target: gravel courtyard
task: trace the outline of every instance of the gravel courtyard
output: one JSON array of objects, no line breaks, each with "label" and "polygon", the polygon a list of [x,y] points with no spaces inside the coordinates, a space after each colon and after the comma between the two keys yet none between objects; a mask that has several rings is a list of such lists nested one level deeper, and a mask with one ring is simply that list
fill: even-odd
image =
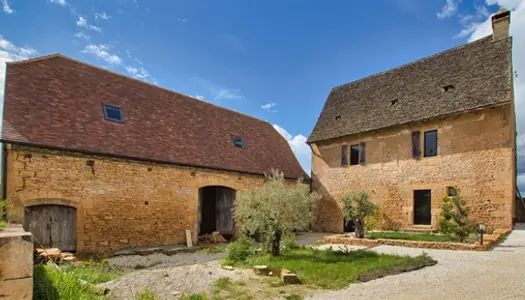
[{"label": "gravel courtyard", "polygon": [[394,253],[412,255],[417,255],[424,251],[437,260],[437,265],[417,271],[383,278],[365,283],[352,284],[348,288],[336,291],[318,293],[311,295],[306,299],[353,299],[379,299],[383,300],[392,299],[459,299],[463,300],[476,299],[525,299],[525,285],[523,280],[525,276],[525,230],[514,230],[506,240],[492,251],[483,252],[438,250],[382,246],[372,249],[382,253]]}]

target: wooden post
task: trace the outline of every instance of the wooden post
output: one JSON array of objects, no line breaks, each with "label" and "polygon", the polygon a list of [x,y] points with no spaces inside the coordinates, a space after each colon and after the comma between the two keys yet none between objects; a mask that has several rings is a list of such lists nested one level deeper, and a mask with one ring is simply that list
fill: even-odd
[{"label": "wooden post", "polygon": [[186,235],[186,239],[187,245],[188,248],[192,248],[193,247],[192,242],[191,231],[188,229],[185,230]]}]

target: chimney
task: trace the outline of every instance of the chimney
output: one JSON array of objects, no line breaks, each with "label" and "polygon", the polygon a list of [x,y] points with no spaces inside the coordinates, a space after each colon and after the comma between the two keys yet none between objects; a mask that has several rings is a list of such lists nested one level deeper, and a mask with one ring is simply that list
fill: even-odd
[{"label": "chimney", "polygon": [[507,10],[502,7],[491,17],[492,22],[493,36],[493,41],[498,41],[505,38],[509,37],[510,17],[510,11]]}]

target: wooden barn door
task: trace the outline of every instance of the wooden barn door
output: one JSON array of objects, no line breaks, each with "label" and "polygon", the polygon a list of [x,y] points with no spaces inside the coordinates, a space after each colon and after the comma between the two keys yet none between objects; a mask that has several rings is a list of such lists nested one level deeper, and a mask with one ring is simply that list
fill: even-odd
[{"label": "wooden barn door", "polygon": [[58,248],[64,251],[76,251],[76,209],[71,207],[55,205],[40,205],[38,206],[32,206],[25,209],[24,225],[24,229],[30,231],[40,244],[36,243],[37,248],[41,245],[46,248]]},{"label": "wooden barn door", "polygon": [[228,188],[221,187],[217,187],[216,193],[216,230],[224,234],[234,234],[233,217],[233,205],[235,198],[235,190]]}]

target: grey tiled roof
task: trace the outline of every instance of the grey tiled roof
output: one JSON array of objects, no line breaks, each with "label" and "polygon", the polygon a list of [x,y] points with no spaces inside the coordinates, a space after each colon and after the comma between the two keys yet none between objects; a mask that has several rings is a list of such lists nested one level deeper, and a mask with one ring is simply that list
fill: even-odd
[{"label": "grey tiled roof", "polygon": [[[333,88],[330,93],[308,141],[313,142],[370,131],[395,125],[413,122],[511,101],[512,85],[511,37],[496,42],[492,42],[492,35],[479,40],[369,77]],[[454,86],[445,91],[444,86]]]}]

